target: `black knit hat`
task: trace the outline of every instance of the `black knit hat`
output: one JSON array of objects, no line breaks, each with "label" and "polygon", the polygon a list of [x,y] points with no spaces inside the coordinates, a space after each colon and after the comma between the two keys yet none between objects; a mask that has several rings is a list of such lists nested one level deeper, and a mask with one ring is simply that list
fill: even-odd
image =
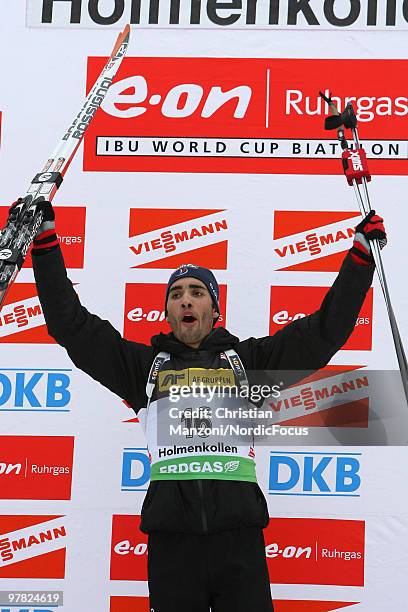
[{"label": "black knit hat", "polygon": [[171,274],[167,285],[165,301],[165,310],[167,316],[167,303],[170,289],[174,282],[184,277],[192,277],[202,281],[207,288],[210,294],[214,307],[218,313],[220,312],[219,307],[219,287],[214,275],[209,269],[191,264],[183,264]]}]

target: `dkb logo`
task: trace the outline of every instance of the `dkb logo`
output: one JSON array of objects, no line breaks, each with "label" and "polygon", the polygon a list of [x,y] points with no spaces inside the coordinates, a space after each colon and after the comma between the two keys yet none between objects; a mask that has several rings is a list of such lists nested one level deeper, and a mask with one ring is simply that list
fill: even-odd
[{"label": "dkb logo", "polygon": [[121,491],[133,491],[137,490],[142,491],[147,491],[148,484],[150,477],[150,463],[147,448],[125,448],[123,453]]},{"label": "dkb logo", "polygon": [[269,483],[269,494],[274,495],[279,495],[356,497],[360,496],[359,490],[361,485],[361,478],[359,474],[361,453],[290,452],[271,451],[270,458]]},{"label": "dkb logo", "polygon": [[70,383],[70,378],[68,374],[72,370],[42,370],[4,368],[0,369],[0,411],[37,411],[52,411],[67,412],[71,396],[69,389]]}]

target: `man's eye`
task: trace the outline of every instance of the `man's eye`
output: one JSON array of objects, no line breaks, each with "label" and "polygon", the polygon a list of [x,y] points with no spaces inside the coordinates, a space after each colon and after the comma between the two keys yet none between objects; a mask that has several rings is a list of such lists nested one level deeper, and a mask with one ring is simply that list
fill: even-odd
[{"label": "man's eye", "polygon": [[176,292],[173,292],[172,295],[172,299],[178,299],[180,297],[180,293]]},{"label": "man's eye", "polygon": [[199,296],[203,295],[203,294],[200,290],[196,290],[194,293],[194,295]]}]

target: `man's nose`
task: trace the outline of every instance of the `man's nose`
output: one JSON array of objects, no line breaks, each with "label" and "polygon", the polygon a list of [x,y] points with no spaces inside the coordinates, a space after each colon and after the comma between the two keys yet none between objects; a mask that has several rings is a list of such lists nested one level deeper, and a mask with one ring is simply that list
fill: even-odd
[{"label": "man's nose", "polygon": [[183,309],[184,308],[191,308],[192,305],[191,300],[189,296],[184,296],[181,304]]}]

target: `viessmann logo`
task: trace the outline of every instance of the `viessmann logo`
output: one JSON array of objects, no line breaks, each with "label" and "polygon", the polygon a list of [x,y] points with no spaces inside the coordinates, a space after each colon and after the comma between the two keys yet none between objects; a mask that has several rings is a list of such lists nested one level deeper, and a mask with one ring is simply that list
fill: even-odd
[{"label": "viessmann logo", "polygon": [[[126,285],[125,302],[124,330],[123,334],[127,339],[149,344],[152,336],[161,332],[167,333],[171,330],[165,319],[164,303],[167,284],[145,283],[131,283]],[[220,285],[220,317],[216,321],[225,327],[227,289],[226,285]]]},{"label": "viessmann logo", "polygon": [[42,310],[39,300],[35,284],[33,283],[14,283],[7,294],[0,315],[0,343],[54,343],[54,340],[48,335]]},{"label": "viessmann logo", "polygon": [[186,257],[193,259],[195,264],[212,269],[226,269],[229,231],[229,216],[226,210],[147,209],[130,209],[129,248],[132,254],[133,267],[158,268],[176,268],[185,263]]},{"label": "viessmann logo", "polygon": [[111,561],[110,572],[110,580],[130,580],[147,581],[147,535],[140,531],[140,516],[136,515],[113,515],[112,520]]},{"label": "viessmann logo", "polygon": [[73,461],[74,438],[70,436],[0,436],[0,499],[70,500],[71,496],[72,471]]},{"label": "viessmann logo", "polygon": [[298,584],[300,575],[302,584],[312,584],[350,586],[364,586],[365,522],[356,520],[281,518],[272,518],[264,532],[266,547],[266,555],[271,582],[278,584]]},{"label": "viessmann logo", "polygon": [[275,418],[271,418],[271,423],[279,423],[285,425],[332,428],[342,427],[351,428],[368,428],[370,395],[376,392],[371,390],[371,373],[363,370],[361,366],[326,366],[328,367],[294,385],[283,390],[278,398],[268,400],[263,408],[272,412]]},{"label": "viessmann logo", "polygon": [[[328,106],[317,94],[324,86],[321,75],[330,75],[330,89],[339,95],[335,101],[343,109],[348,101],[353,102],[364,133],[364,143],[373,173],[398,174],[406,170],[408,133],[406,118],[408,111],[408,98],[401,85],[400,75],[406,71],[407,60],[353,60],[353,74],[349,70],[349,60],[228,58],[125,58],[121,66],[119,79],[111,86],[99,112],[85,135],[84,169],[88,171],[121,171],[293,173],[341,173],[340,147],[335,134],[324,131],[324,117],[329,114]],[[88,58],[88,89],[92,85],[103,65],[105,58]]]},{"label": "viessmann logo", "polygon": [[274,215],[273,246],[273,261],[274,269],[279,270],[306,271],[338,271],[346,253],[351,246],[355,232],[354,228],[360,219],[359,213],[351,212],[294,211],[275,211]]},{"label": "viessmann logo", "polygon": [[[86,212],[86,208],[82,206],[55,206],[56,221],[59,239],[65,262],[67,268],[83,268],[84,262],[85,230]],[[0,206],[0,228],[5,225],[8,215],[9,206]],[[32,267],[31,253],[28,253],[25,261],[23,267],[28,268]]]},{"label": "viessmann logo", "polygon": [[[275,612],[329,612],[342,609],[354,605],[358,602],[321,601],[309,600],[278,600],[274,598],[273,602]],[[112,596],[110,600],[110,612],[129,612],[130,609],[133,612],[147,612],[149,609],[149,599],[144,597],[128,596]]]},{"label": "viessmann logo", "polygon": [[[301,287],[295,286],[271,286],[270,303],[270,320],[269,333],[272,335],[289,323],[314,312],[319,308],[329,288],[325,287],[305,286]],[[344,350],[371,350],[372,346],[373,289],[370,287],[355,326],[355,330],[342,348]]]},{"label": "viessmann logo", "polygon": [[63,516],[42,516],[9,515],[0,517],[0,578],[36,578],[61,579],[65,577],[65,560],[67,540],[67,519]]}]

